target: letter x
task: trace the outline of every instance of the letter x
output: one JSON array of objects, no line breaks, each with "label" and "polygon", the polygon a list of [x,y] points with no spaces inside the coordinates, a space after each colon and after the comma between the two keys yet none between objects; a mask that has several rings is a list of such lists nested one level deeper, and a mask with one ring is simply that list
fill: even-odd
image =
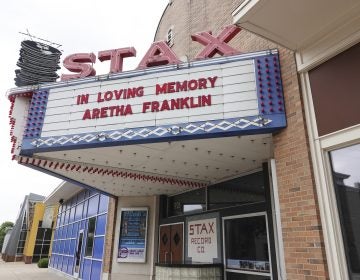
[{"label": "letter x", "polygon": [[234,25],[227,25],[216,38],[213,36],[211,31],[207,32],[202,32],[191,35],[192,40],[198,42],[206,47],[194,58],[198,59],[205,58],[209,58],[213,57],[217,53],[222,56],[227,55],[231,55],[240,52],[226,44],[240,32],[241,28]]}]

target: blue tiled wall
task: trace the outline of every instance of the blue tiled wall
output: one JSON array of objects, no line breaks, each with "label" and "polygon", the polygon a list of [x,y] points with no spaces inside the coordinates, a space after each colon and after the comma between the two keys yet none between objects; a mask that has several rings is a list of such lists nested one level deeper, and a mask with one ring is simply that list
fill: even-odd
[{"label": "blue tiled wall", "polygon": [[[52,252],[50,262],[50,267],[70,275],[74,274],[75,253],[77,246],[79,231],[84,229],[84,236],[82,246],[82,251],[80,261],[80,279],[89,280],[100,280],[101,276],[105,236],[106,232],[107,212],[109,202],[109,198],[102,194],[87,190],[84,190],[63,203],[59,210],[52,248]],[[92,256],[84,256],[87,237],[87,230],[89,218],[96,217],[96,224]]]}]

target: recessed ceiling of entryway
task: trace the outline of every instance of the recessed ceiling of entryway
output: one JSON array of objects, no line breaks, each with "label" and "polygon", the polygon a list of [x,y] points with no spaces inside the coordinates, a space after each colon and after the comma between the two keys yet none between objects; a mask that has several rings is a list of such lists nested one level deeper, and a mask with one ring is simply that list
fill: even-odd
[{"label": "recessed ceiling of entryway", "polygon": [[[101,190],[119,196],[125,196],[163,194],[175,194],[196,187],[207,185],[240,175],[253,170],[261,168],[263,162],[272,157],[272,134],[267,134],[239,136],[209,139],[193,140],[145,144],[74,150],[41,153],[35,154],[34,158],[41,159],[41,162],[37,161],[39,167]],[[48,162],[55,162],[50,167]]]}]

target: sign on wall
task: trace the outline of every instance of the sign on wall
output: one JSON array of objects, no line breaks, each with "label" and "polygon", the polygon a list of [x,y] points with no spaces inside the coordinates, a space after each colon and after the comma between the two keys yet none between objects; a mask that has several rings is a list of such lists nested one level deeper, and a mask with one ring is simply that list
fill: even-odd
[{"label": "sign on wall", "polygon": [[82,80],[60,84],[48,89],[40,90],[33,95],[29,110],[22,148],[23,154],[62,149],[95,147],[163,141],[219,137],[244,134],[270,133],[286,126],[286,121],[279,62],[277,50],[241,55],[236,55],[161,67],[148,70],[134,70],[103,79]]},{"label": "sign on wall", "polygon": [[189,258],[191,258],[192,262],[208,263],[212,263],[214,259],[218,259],[217,228],[217,220],[218,219],[214,218],[200,220],[190,221],[187,224],[187,254]]},{"label": "sign on wall", "polygon": [[148,212],[148,208],[121,208],[121,214],[119,240],[117,262],[131,262],[142,263],[146,262],[147,221]]}]

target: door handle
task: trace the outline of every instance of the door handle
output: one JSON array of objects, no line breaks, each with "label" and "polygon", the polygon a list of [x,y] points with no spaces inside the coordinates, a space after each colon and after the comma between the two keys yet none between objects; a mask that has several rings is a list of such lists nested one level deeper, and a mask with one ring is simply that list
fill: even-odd
[{"label": "door handle", "polygon": [[170,253],[170,261],[171,265],[173,262],[172,259],[173,261],[172,255],[173,257],[173,253],[171,251]]},{"label": "door handle", "polygon": [[165,263],[167,263],[167,256],[169,252],[166,251],[165,254]]}]

